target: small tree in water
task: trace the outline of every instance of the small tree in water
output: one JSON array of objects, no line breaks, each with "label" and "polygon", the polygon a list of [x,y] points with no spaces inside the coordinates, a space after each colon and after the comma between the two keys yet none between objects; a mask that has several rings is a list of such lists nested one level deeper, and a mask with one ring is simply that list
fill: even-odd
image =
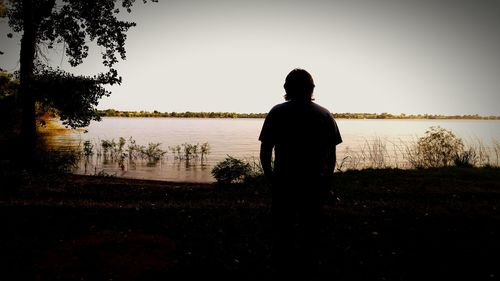
[{"label": "small tree in water", "polygon": [[416,145],[408,150],[409,160],[412,165],[417,168],[427,168],[449,166],[453,164],[456,156],[462,153],[464,146],[462,140],[449,130],[444,129],[439,126],[433,126],[428,129],[423,137],[419,138]]}]

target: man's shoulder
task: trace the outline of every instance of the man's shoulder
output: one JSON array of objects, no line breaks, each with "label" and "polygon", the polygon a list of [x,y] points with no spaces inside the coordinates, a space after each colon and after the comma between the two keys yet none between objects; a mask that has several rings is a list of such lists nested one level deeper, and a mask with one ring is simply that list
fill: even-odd
[{"label": "man's shoulder", "polygon": [[302,113],[307,112],[316,111],[320,110],[314,106],[312,102],[308,102],[296,101],[290,100],[292,101],[287,101],[276,105],[271,109],[270,113],[277,114],[296,114],[300,112]]},{"label": "man's shoulder", "polygon": [[287,102],[280,103],[275,105],[271,108],[270,112],[277,111],[279,111],[287,108],[287,106],[288,108],[290,104],[287,100]]},{"label": "man's shoulder", "polygon": [[314,110],[322,113],[327,115],[331,115],[331,112],[326,108],[316,103],[312,102],[311,105],[314,109]]},{"label": "man's shoulder", "polygon": [[289,102],[285,102],[278,104],[274,105],[268,113],[268,116],[273,116],[285,114],[289,111],[290,111],[290,106]]},{"label": "man's shoulder", "polygon": [[326,108],[318,104],[313,102],[305,103],[299,102],[287,101],[273,106],[269,113],[269,114],[273,115],[288,114],[292,114],[296,112],[304,112],[304,110],[312,113],[319,114],[326,116],[331,116],[331,112]]}]

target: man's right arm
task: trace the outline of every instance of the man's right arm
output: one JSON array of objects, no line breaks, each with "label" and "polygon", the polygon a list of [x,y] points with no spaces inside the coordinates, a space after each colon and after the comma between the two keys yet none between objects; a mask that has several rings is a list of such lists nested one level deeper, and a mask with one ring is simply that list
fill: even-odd
[{"label": "man's right arm", "polygon": [[272,163],[271,165],[272,159],[272,153],[273,147],[274,145],[268,142],[263,141],[261,142],[260,155],[260,159],[261,163],[264,173],[267,178],[271,178],[273,173],[272,168]]}]

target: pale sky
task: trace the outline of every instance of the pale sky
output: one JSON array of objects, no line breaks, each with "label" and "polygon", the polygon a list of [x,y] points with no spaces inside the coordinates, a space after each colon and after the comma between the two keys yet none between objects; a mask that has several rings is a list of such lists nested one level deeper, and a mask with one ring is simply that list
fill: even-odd
[{"label": "pale sky", "polygon": [[[129,31],[126,43],[127,59],[116,65],[123,80],[122,86],[111,87],[112,95],[100,102],[99,109],[113,108],[118,110],[199,111],[266,112],[275,104],[283,101],[283,82],[289,71],[297,67],[306,69],[312,74],[316,84],[315,94],[316,102],[335,112],[350,112],[428,114],[465,114],[500,115],[500,0],[383,0],[289,1],[185,0],[161,1],[144,5],[139,0],[130,15],[122,15],[138,24]],[[0,68],[12,71],[18,69],[20,33],[10,39],[5,36],[8,31],[6,18],[0,21],[0,50],[6,53],[0,57]],[[64,57],[62,49],[48,54],[52,66],[60,66],[77,74],[93,74],[106,69],[101,64],[99,48],[91,47],[93,54],[80,66],[75,69],[71,68]]]}]

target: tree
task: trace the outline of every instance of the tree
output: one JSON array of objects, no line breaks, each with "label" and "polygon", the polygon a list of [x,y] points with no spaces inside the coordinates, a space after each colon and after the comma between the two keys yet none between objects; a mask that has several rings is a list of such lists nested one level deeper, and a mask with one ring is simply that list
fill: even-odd
[{"label": "tree", "polygon": [[[125,46],[126,32],[136,23],[118,20],[117,16],[123,8],[130,13],[135,0],[62,0],[57,2],[53,0],[10,0],[6,8],[10,26],[14,32],[23,32],[21,43],[19,81],[20,81],[19,94],[22,104],[21,140],[26,152],[26,163],[30,163],[34,154],[36,136],[35,101],[39,99],[47,101],[49,96],[41,97],[37,89],[47,89],[42,83],[47,82],[49,86],[55,86],[59,82],[60,86],[74,86],[74,88],[65,88],[70,94],[51,103],[55,106],[62,105],[66,113],[74,112],[62,116],[70,127],[85,126],[90,120],[99,118],[94,108],[99,98],[110,94],[101,87],[106,84],[112,85],[121,83],[121,78],[114,67],[118,60],[126,58]],[[75,76],[60,70],[56,70],[45,67],[41,64],[37,65],[42,54],[37,47],[43,44],[50,50],[57,44],[64,44],[66,55],[71,66],[78,66],[87,57],[89,49],[87,39],[94,41],[103,49],[102,56],[102,62],[109,70],[105,73],[101,73],[91,77]],[[90,98],[80,98],[81,103],[77,103],[70,106],[65,101],[70,101],[77,96]],[[4,11],[4,6],[0,4],[0,12]],[[121,2],[121,8],[116,4]],[[154,3],[158,0],[149,0]],[[145,4],[148,0],[142,0]]]}]

